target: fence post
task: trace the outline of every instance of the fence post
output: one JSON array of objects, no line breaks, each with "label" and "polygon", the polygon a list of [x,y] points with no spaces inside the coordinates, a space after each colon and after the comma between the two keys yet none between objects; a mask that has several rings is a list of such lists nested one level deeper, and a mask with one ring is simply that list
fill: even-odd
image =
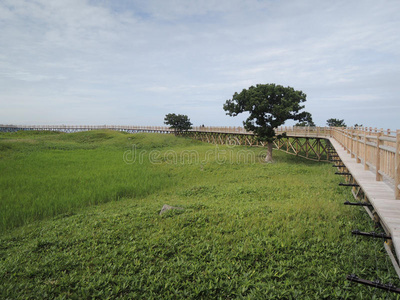
[{"label": "fence post", "polygon": [[395,199],[400,200],[400,186],[399,188],[400,182],[400,153],[399,155],[400,149],[400,130],[397,130],[396,139],[396,145],[395,164]]},{"label": "fence post", "polygon": [[364,132],[364,170],[369,170],[369,167],[367,163],[367,150],[368,152],[367,143],[367,129],[365,129]]},{"label": "fence post", "polygon": [[378,132],[377,134],[376,151],[376,181],[380,181],[382,180],[382,176],[379,172],[380,168],[380,143],[381,145],[380,137],[382,136],[382,132]]},{"label": "fence post", "polygon": [[358,127],[356,130],[356,161],[357,163],[361,163],[360,152],[361,143],[360,136],[360,130]]},{"label": "fence post", "polygon": [[355,157],[354,144],[354,130],[352,127],[350,130],[350,150],[351,158],[354,158]]}]

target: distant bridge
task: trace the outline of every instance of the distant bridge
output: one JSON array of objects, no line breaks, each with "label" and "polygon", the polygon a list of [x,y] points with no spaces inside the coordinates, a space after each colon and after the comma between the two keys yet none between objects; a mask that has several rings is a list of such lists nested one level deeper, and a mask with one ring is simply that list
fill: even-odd
[{"label": "distant bridge", "polygon": [[[381,224],[389,238],[384,245],[400,278],[399,261],[392,255],[392,248],[400,259],[400,200],[400,159],[400,130],[395,131],[369,128],[292,127],[280,127],[276,129],[276,135],[285,133],[285,137],[274,141],[275,148],[292,154],[319,161],[333,161],[341,174],[346,178],[345,186],[351,186],[353,196],[361,203],[368,202],[372,207],[365,206],[368,213],[375,221]],[[265,146],[264,142],[259,142],[252,133],[241,127],[206,127],[202,126],[193,128],[182,135],[210,143],[232,145],[255,146]],[[161,133],[175,133],[171,128],[159,126],[128,126],[106,125],[99,126],[39,125],[0,125],[0,132],[12,132],[20,130],[41,130],[71,132],[106,129],[134,133],[142,132]]]}]

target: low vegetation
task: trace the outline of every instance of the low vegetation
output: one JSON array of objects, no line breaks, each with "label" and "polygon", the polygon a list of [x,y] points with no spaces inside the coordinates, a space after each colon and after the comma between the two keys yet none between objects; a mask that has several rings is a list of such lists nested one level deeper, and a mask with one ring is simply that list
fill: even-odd
[{"label": "low vegetation", "polygon": [[[340,181],[330,164],[307,161],[281,152],[274,153],[275,164],[262,163],[266,153],[263,148],[216,146],[170,135],[148,134],[131,134],[103,131],[67,134],[43,132],[0,133],[0,227],[0,298],[9,299],[44,298],[67,299],[113,299],[117,298],[138,299],[343,299],[396,299],[393,294],[347,282],[346,275],[353,273],[370,280],[378,279],[399,285],[381,241],[353,237],[349,231],[356,228],[365,231],[376,230],[362,209],[344,206],[343,202],[351,197],[349,189],[337,186]],[[163,203],[184,208],[158,215]]]}]

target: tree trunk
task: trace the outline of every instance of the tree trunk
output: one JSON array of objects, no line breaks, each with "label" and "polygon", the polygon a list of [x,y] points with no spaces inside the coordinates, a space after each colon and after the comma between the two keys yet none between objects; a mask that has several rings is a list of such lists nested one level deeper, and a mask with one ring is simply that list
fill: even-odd
[{"label": "tree trunk", "polygon": [[268,142],[267,145],[267,154],[265,160],[265,162],[269,163],[272,162],[272,156],[273,146],[273,142]]}]

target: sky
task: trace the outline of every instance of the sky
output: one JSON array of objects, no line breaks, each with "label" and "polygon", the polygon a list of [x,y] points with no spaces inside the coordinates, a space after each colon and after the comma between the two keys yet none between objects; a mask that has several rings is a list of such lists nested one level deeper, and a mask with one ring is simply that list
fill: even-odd
[{"label": "sky", "polygon": [[[340,0],[324,1],[314,0],[69,0],[0,0],[0,124],[89,125],[139,125],[162,126],[166,113],[187,114],[194,125],[219,126],[241,126],[246,115],[231,117],[226,115],[222,105],[234,94],[257,84],[274,83],[303,91],[307,96],[304,110],[310,112],[317,126],[325,126],[328,118],[343,119],[348,126],[359,125],[389,129],[400,129],[400,1]],[[284,125],[294,125],[291,120]]]}]

